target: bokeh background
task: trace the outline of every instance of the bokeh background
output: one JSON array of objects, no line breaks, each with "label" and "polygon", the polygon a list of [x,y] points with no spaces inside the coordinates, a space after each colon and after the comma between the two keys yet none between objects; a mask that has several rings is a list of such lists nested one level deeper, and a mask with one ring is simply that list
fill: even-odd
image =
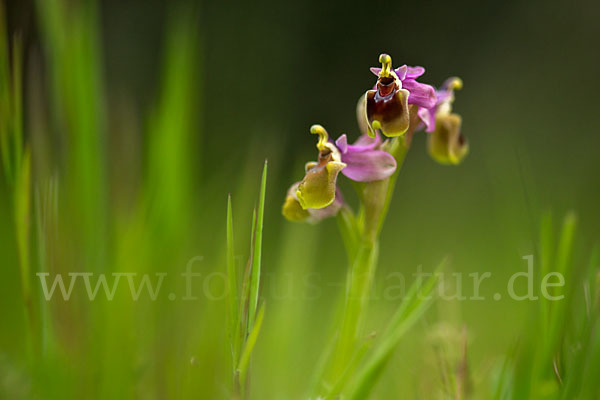
[{"label": "bokeh background", "polygon": [[[428,72],[420,79],[437,87],[449,76],[459,76],[465,81],[453,108],[463,116],[463,132],[470,142],[470,154],[459,167],[438,166],[427,154],[425,134],[417,134],[401,174],[382,238],[371,325],[378,331],[400,301],[381,298],[391,272],[401,272],[409,279],[419,265],[430,271],[447,255],[455,273],[491,272],[494,276],[481,287],[486,301],[439,302],[401,344],[378,389],[379,398],[428,398],[424,391],[438,382],[431,333],[442,331],[449,343],[466,326],[474,394],[485,399],[495,366],[519,336],[529,313],[529,304],[505,299],[494,301],[491,294],[505,291],[509,276],[526,268],[523,256],[535,253],[541,214],[551,211],[559,220],[570,209],[579,216],[575,263],[587,261],[587,251],[600,237],[600,174],[598,106],[600,53],[594,47],[600,35],[600,7],[593,1],[330,2],[210,1],[193,4],[151,0],[103,1],[80,22],[98,47],[86,57],[97,61],[92,104],[61,106],[61,90],[56,90],[52,71],[69,65],[68,54],[57,54],[40,16],[54,7],[26,0],[5,3],[9,32],[21,32],[24,44],[25,136],[31,141],[35,171],[40,180],[57,175],[76,180],[69,159],[72,131],[59,115],[70,107],[103,111],[89,119],[99,134],[105,191],[91,191],[108,223],[101,229],[91,229],[102,238],[93,267],[88,265],[84,243],[67,240],[57,248],[58,271],[146,271],[163,271],[177,277],[192,256],[204,257],[197,267],[203,274],[224,271],[226,195],[232,194],[237,248],[242,266],[248,256],[250,225],[264,159],[269,161],[263,252],[263,295],[268,305],[264,328],[253,359],[252,390],[256,399],[299,398],[328,338],[348,266],[334,219],[315,226],[289,224],[279,211],[289,185],[303,177],[303,164],[316,156],[310,124],[321,123],[334,135],[359,136],[354,109],[358,97],[375,82],[368,68],[376,65],[380,52],[388,52],[396,64],[423,65]],[[196,302],[104,303],[96,315],[84,300],[59,312],[63,351],[50,364],[57,373],[47,380],[58,398],[63,383],[74,397],[88,388],[109,398],[112,384],[119,396],[227,398],[230,377],[223,301],[203,298]],[[7,398],[27,397],[35,379],[25,374],[27,342],[8,184],[0,183],[0,384],[4,383]],[[86,230],[69,214],[74,196],[66,185],[65,203],[60,207],[67,237]],[[352,205],[352,185],[342,184]],[[137,225],[148,213],[153,223]],[[74,246],[78,257],[63,256]]]}]

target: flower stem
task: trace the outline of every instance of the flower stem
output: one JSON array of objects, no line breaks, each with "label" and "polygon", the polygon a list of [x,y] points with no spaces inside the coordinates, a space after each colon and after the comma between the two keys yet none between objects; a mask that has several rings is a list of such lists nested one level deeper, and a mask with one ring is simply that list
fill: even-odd
[{"label": "flower stem", "polygon": [[373,279],[377,266],[379,234],[385,220],[393,193],[398,173],[402,166],[409,147],[403,138],[397,138],[390,143],[389,152],[397,159],[397,168],[394,174],[388,179],[367,183],[361,191],[361,204],[364,214],[364,225],[358,234],[360,238],[358,249],[347,255],[351,262],[347,279],[344,306],[341,321],[341,326],[330,357],[328,367],[323,375],[319,391],[327,394],[326,399],[339,393],[329,393],[332,387],[340,387],[336,383],[344,374],[359,347],[363,322],[365,317]]}]

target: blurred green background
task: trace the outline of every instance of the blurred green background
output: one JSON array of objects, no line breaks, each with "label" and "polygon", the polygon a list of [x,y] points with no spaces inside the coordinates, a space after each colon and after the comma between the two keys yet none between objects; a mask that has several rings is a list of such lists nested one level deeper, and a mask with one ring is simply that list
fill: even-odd
[{"label": "blurred green background", "polygon": [[[55,308],[58,351],[35,370],[38,375],[27,375],[27,320],[23,309],[9,185],[0,183],[0,386],[4,384],[7,398],[28,398],[37,381],[49,389],[41,398],[91,398],[80,393],[94,393],[103,398],[227,398],[230,375],[223,300],[167,301],[169,288],[183,294],[180,274],[193,256],[204,257],[195,267],[204,275],[224,271],[226,198],[232,193],[237,251],[242,266],[248,256],[252,209],[256,204],[263,159],[269,160],[263,251],[263,295],[268,305],[263,330],[253,358],[252,393],[258,399],[300,398],[329,334],[346,272],[346,260],[334,219],[315,226],[289,224],[279,212],[289,185],[303,177],[303,164],[316,156],[310,124],[322,123],[333,136],[359,137],[354,108],[358,97],[375,82],[368,68],[376,65],[380,52],[390,53],[396,65],[423,65],[428,72],[420,79],[437,87],[449,76],[459,76],[465,81],[453,108],[463,116],[463,131],[470,143],[470,156],[458,167],[441,167],[427,156],[425,134],[417,134],[401,174],[382,239],[371,327],[378,331],[400,300],[381,299],[391,272],[402,272],[408,280],[419,264],[429,271],[449,254],[453,271],[465,273],[490,271],[494,276],[481,287],[486,301],[440,302],[402,342],[378,389],[379,398],[430,398],[422,391],[438,381],[430,335],[440,325],[458,332],[466,325],[469,341],[469,361],[476,398],[487,398],[490,373],[523,329],[530,306],[511,300],[493,301],[491,294],[504,291],[511,275],[526,268],[523,256],[535,253],[540,217],[548,209],[559,219],[570,209],[580,216],[574,263],[587,262],[587,250],[600,238],[600,173],[598,107],[600,53],[593,48],[600,35],[600,6],[593,1],[333,2],[233,2],[101,1],[95,6],[78,7],[74,1],[51,2],[23,0],[5,3],[9,35],[20,31],[24,50],[24,122],[26,139],[31,143],[36,190],[43,192],[51,176],[59,177],[61,236],[54,245],[54,271],[135,272],[169,272],[158,302],[133,302],[124,296],[95,306],[78,297]],[[47,16],[63,3],[65,26]],[[90,150],[97,159],[76,159],[74,148]],[[80,128],[91,133],[92,142],[78,140]],[[38,279],[32,278],[34,295],[41,296]],[[101,182],[101,186],[77,186],[77,182]],[[206,284],[218,294],[218,278]],[[342,185],[352,205],[351,185]],[[34,256],[33,272],[40,269]]]}]

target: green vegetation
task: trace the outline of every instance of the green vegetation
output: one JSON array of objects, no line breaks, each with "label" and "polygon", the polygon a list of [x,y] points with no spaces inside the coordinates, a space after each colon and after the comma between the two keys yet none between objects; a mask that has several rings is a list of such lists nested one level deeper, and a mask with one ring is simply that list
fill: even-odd
[{"label": "green vegetation", "polygon": [[[207,131],[203,118],[209,99],[203,97],[204,44],[193,9],[170,10],[163,39],[157,89],[147,106],[114,95],[105,80],[103,50],[98,1],[38,0],[34,20],[42,40],[40,53],[25,54],[20,35],[8,35],[5,12],[0,2],[0,152],[3,179],[0,188],[0,399],[315,399],[591,399],[600,398],[600,250],[589,241],[594,227],[579,227],[574,213],[568,213],[559,228],[551,215],[534,208],[530,220],[520,215],[513,201],[504,201],[514,184],[490,179],[499,200],[490,213],[473,208],[481,186],[445,175],[420,192],[431,194],[411,203],[410,193],[420,186],[405,168],[384,183],[358,187],[357,214],[345,209],[318,227],[284,222],[279,209],[290,174],[284,168],[291,143],[277,131],[269,143],[253,138],[251,125],[238,124],[248,132],[246,143],[236,143],[221,132]],[[524,271],[521,257],[532,254],[536,301],[516,301],[506,297],[506,285],[511,274]],[[481,284],[482,301],[447,299],[440,290],[472,296],[470,273],[492,271],[493,276]],[[564,276],[564,285],[548,286],[548,297],[540,291],[542,279],[552,272]],[[408,159],[404,143],[396,142],[395,156],[399,165],[420,160]],[[213,151],[223,162],[214,166],[201,158]],[[464,221],[457,206],[462,200],[472,220]],[[425,279],[412,276],[419,263],[429,274]],[[43,278],[54,295],[47,301],[41,285]],[[369,198],[385,199],[376,210],[370,208]],[[218,146],[207,148],[208,137],[218,136]],[[518,224],[503,223],[513,214],[519,214]],[[440,221],[452,227],[435,234]],[[519,279],[516,289],[523,294],[528,288]],[[462,287],[451,273],[463,273]],[[540,229],[524,240],[522,232],[536,229]]]}]

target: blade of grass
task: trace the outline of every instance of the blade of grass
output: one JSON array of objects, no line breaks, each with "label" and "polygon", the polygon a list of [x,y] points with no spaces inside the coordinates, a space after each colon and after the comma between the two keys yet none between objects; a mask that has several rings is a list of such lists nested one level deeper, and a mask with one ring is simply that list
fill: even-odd
[{"label": "blade of grass", "polygon": [[22,126],[23,122],[22,113],[22,46],[20,36],[16,36],[13,38],[12,65],[12,101],[11,108],[13,125],[12,127],[13,153],[14,151],[13,158],[14,168],[19,169],[21,165],[21,159],[23,156],[23,130]]},{"label": "blade of grass", "polygon": [[10,183],[12,180],[12,172],[10,156],[10,144],[9,146],[11,114],[10,107],[11,101],[9,56],[8,45],[8,38],[3,1],[0,5],[0,148],[3,168],[7,179]]},{"label": "blade of grass", "polygon": [[565,217],[558,245],[558,248],[556,258],[557,261],[556,266],[556,271],[566,275],[571,271],[568,268],[572,252],[574,236],[577,220],[576,216],[573,212],[569,212]]},{"label": "blade of grass", "polygon": [[[540,233],[540,259],[541,271],[540,276],[545,276],[551,271],[552,255],[554,248],[554,244],[552,217],[551,213],[549,212],[543,216],[540,226],[541,226]],[[541,321],[542,326],[548,326],[549,322],[549,304],[545,301],[540,301],[539,303],[540,307]]]},{"label": "blade of grass", "polygon": [[38,325],[36,321],[33,298],[31,288],[30,230],[31,226],[31,154],[27,148],[23,157],[17,176],[14,197],[15,206],[14,213],[19,263],[21,279],[22,294],[28,319],[34,354],[38,353]]},{"label": "blade of grass", "polygon": [[505,356],[503,360],[496,379],[494,381],[493,385],[494,387],[492,399],[497,400],[503,400],[512,398],[511,394],[513,391],[514,381],[513,376],[514,372],[513,365],[515,362],[517,355],[518,346],[516,344]]},{"label": "blade of grass", "polygon": [[249,317],[250,295],[251,291],[250,291],[254,253],[255,234],[256,218],[256,209],[253,209],[252,220],[250,255],[245,270],[242,285],[242,293],[240,303],[240,319],[239,332],[242,342],[245,341],[250,331]]},{"label": "blade of grass", "polygon": [[571,398],[588,399],[597,399],[600,394],[600,385],[598,385],[597,378],[600,374],[600,321],[597,321],[590,331],[590,345],[586,352],[587,356],[585,365],[582,374],[582,382],[579,397],[573,397]]},{"label": "blade of grass", "polygon": [[365,365],[359,372],[354,382],[355,382],[348,391],[348,399],[353,400],[366,399],[374,387],[398,344],[403,336],[423,314],[433,302],[433,292],[437,285],[439,277],[439,272],[444,266],[446,262],[445,259],[432,275],[424,283],[416,281],[411,287],[402,303],[394,315],[383,337],[383,340],[376,349]]},{"label": "blade of grass", "polygon": [[250,329],[252,329],[256,313],[260,291],[261,259],[263,226],[265,199],[268,162],[265,160],[261,182],[258,210],[254,235],[254,254],[252,262],[252,271],[250,280],[249,317]]},{"label": "blade of grass", "polygon": [[367,337],[363,343],[356,352],[341,377],[336,384],[332,388],[331,392],[336,394],[341,392],[352,376],[352,375],[358,368],[373,345],[375,334],[372,334]]},{"label": "blade of grass", "polygon": [[[550,266],[553,260],[554,272],[559,273],[564,277],[565,285],[553,288],[552,296],[564,296],[563,300],[550,303],[548,299],[542,297],[541,302],[545,304],[546,311],[542,314],[542,318],[547,318],[539,323],[538,330],[541,334],[541,340],[533,341],[539,344],[535,352],[530,377],[530,395],[537,396],[543,386],[553,381],[555,377],[551,375],[555,358],[560,352],[560,344],[565,332],[565,319],[567,315],[567,311],[572,302],[571,294],[576,285],[572,282],[570,262],[576,225],[576,215],[571,212],[565,216],[553,259],[547,261]],[[544,246],[549,246],[544,251],[543,257],[549,257],[551,245],[550,233],[544,233]],[[550,229],[548,221],[543,229]]]},{"label": "blade of grass", "polygon": [[576,225],[576,217],[574,213],[570,213],[565,216],[557,249],[556,258],[555,271],[564,276],[565,285],[556,288],[554,296],[565,295],[565,300],[558,302],[554,302],[550,317],[550,323],[549,340],[547,344],[545,361],[548,362],[552,359],[552,354],[556,349],[565,326],[564,325],[564,319],[571,300],[568,292],[575,286],[571,281],[572,272],[572,268],[569,268]]},{"label": "blade of grass", "polygon": [[239,376],[239,380],[242,384],[242,388],[244,387],[243,383],[246,382],[249,364],[252,353],[253,350],[259,335],[262,324],[264,318],[265,308],[265,303],[263,302],[258,312],[256,320],[252,329],[249,335],[241,355],[240,360],[238,366]]},{"label": "blade of grass", "polygon": [[596,318],[598,317],[597,313],[593,313],[594,307],[596,311],[600,310],[600,245],[596,245],[593,249],[590,261],[590,266],[587,279],[589,283],[590,287],[590,303],[588,307],[588,315],[590,318],[593,314]]},{"label": "blade of grass", "polygon": [[321,379],[320,386],[316,391],[327,394],[341,377],[346,369],[348,364],[355,354],[357,341],[359,338],[368,303],[369,290],[371,285],[378,255],[378,245],[368,242],[360,245],[358,249],[347,278],[346,291],[340,328],[334,348],[331,354],[331,359]]},{"label": "blade of grass", "polygon": [[[34,214],[36,234],[35,234],[37,249],[37,259],[39,272],[49,272],[50,255],[48,250],[56,237],[56,226],[58,219],[58,179],[55,177],[51,177],[44,184],[36,183]],[[50,306],[48,302],[38,298],[38,304],[40,320],[40,342],[42,357],[48,359],[55,350],[55,339],[52,328],[52,316]]]},{"label": "blade of grass", "polygon": [[577,314],[579,320],[583,320],[575,339],[578,346],[566,355],[573,357],[568,366],[568,372],[565,377],[565,383],[563,387],[561,399],[566,400],[570,399],[581,398],[582,385],[587,368],[593,368],[593,363],[592,359],[594,351],[594,331],[600,327],[597,326],[598,318],[599,305],[594,299],[596,296],[596,282],[598,271],[598,249],[594,248],[588,265],[583,284],[583,289],[585,308],[585,313],[581,312]]},{"label": "blade of grass", "polygon": [[237,330],[239,316],[238,305],[238,284],[237,269],[235,263],[233,231],[233,221],[231,199],[231,195],[229,195],[227,205],[227,266],[229,289],[228,299],[230,311],[230,335],[232,342],[232,351],[233,365],[235,365],[239,359],[239,353],[241,345],[241,339],[240,335],[236,334]]}]

